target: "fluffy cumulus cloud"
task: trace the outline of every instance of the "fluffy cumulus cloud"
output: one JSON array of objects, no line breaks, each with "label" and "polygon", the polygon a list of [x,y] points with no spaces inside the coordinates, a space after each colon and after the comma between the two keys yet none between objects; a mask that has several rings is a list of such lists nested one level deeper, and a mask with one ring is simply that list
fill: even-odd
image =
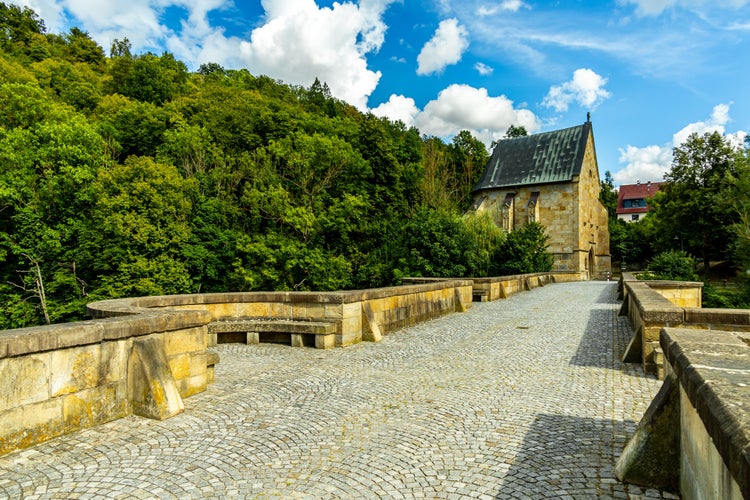
[{"label": "fluffy cumulus cloud", "polygon": [[[265,13],[262,25],[255,28],[247,39],[226,36],[224,30],[210,24],[209,14],[218,10],[234,8],[231,0],[70,0],[15,0],[18,4],[34,8],[47,23],[52,32],[66,31],[66,26],[74,24],[84,27],[106,50],[114,39],[129,38],[135,52],[150,50],[158,52],[165,47],[193,68],[205,62],[215,62],[231,68],[244,67],[257,74],[267,74],[291,84],[310,85],[316,77],[327,83],[333,95],[364,110],[369,96],[378,84],[381,74],[368,68],[366,56],[382,47],[387,27],[382,20],[382,15],[393,0],[360,0],[358,4],[350,2],[334,2],[331,7],[318,7],[314,0],[261,0]],[[170,7],[185,11],[179,27],[172,30],[164,21],[164,14]]]},{"label": "fluffy cumulus cloud", "polygon": [[[217,62],[224,65],[238,65],[241,61],[233,55],[238,53],[239,39],[225,36],[223,30],[211,26],[208,19],[209,12],[230,8],[233,2],[227,0],[131,0],[124,2],[117,0],[18,0],[14,3],[32,8],[44,19],[49,32],[57,33],[66,31],[70,25],[77,25],[86,30],[106,51],[115,39],[129,38],[135,52],[150,50],[160,53],[165,48],[190,65],[196,66],[203,62]],[[169,28],[165,23],[163,17],[167,8],[181,9],[185,13],[178,31]]]},{"label": "fluffy cumulus cloud", "polygon": [[566,112],[572,103],[576,103],[585,108],[591,110],[595,109],[602,102],[612,95],[604,88],[608,80],[599,75],[590,69],[582,68],[574,72],[572,80],[556,86],[552,86],[542,102],[543,106],[553,108],[558,112]]},{"label": "fluffy cumulus cloud", "polygon": [[429,101],[421,112],[412,99],[401,96],[391,96],[388,102],[374,109],[376,115],[402,120],[408,126],[416,126],[422,133],[442,138],[449,138],[462,130],[469,130],[479,139],[489,146],[493,140],[502,138],[510,125],[523,126],[531,133],[539,130],[541,126],[539,119],[529,110],[515,108],[513,102],[505,96],[490,96],[485,88],[476,88],[466,85],[453,84],[440,92],[436,99]]},{"label": "fluffy cumulus cloud", "polygon": [[434,35],[425,45],[422,49],[417,58],[418,65],[417,74],[426,75],[442,71],[446,66],[454,64],[460,61],[463,53],[469,46],[468,35],[468,30],[459,24],[457,19],[453,18],[441,22]]},{"label": "fluffy cumulus cloud", "polygon": [[379,49],[383,42],[386,28],[380,17],[389,3],[375,1],[363,2],[358,6],[351,3],[334,3],[332,8],[319,8],[313,0],[264,0],[262,4],[266,12],[266,23],[252,31],[250,40],[240,43],[240,55],[253,72],[271,75],[293,84],[309,85],[316,77],[328,84],[333,95],[365,110],[367,99],[379,82],[382,73],[367,69],[366,54]]},{"label": "fluffy cumulus cloud", "polygon": [[625,148],[619,148],[619,162],[626,165],[622,169],[612,175],[616,184],[630,184],[640,181],[661,181],[664,175],[669,169],[672,158],[672,147],[652,145],[640,148],[629,145]]},{"label": "fluffy cumulus cloud", "polygon": [[404,95],[391,95],[388,101],[370,110],[375,116],[386,117],[393,121],[401,121],[409,127],[415,126],[416,117],[420,112],[413,98],[402,96]]},{"label": "fluffy cumulus cloud", "polygon": [[57,33],[67,31],[66,26],[66,18],[63,5],[57,0],[12,0],[6,3],[14,4],[34,10],[44,22],[48,32]]},{"label": "fluffy cumulus cloud", "polygon": [[729,114],[730,104],[719,104],[714,107],[710,118],[704,121],[690,123],[674,134],[671,141],[661,146],[651,145],[641,148],[630,145],[623,149],[619,149],[620,154],[619,163],[626,165],[612,176],[617,184],[629,184],[638,181],[661,181],[671,167],[673,148],[682,145],[693,134],[704,135],[702,134],[717,132],[723,135],[736,147],[740,147],[748,135],[744,130],[729,134],[726,133],[726,124],[731,121]]}]

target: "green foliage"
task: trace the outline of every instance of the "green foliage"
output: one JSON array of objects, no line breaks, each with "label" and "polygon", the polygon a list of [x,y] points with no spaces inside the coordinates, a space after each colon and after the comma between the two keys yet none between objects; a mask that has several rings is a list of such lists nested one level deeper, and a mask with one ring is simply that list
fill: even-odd
[{"label": "green foliage", "polygon": [[87,302],[105,297],[244,290],[328,290],[393,285],[404,275],[443,276],[498,275],[518,250],[524,269],[540,270],[548,265],[543,236],[528,228],[506,237],[487,215],[462,215],[488,156],[485,146],[465,130],[448,143],[420,136],[419,130],[365,113],[332,97],[325,82],[315,81],[310,88],[293,87],[265,76],[208,63],[193,75],[170,54],[133,54],[127,37],[113,42],[109,56],[84,32],[76,28],[63,35],[45,33],[44,23],[30,10],[0,3],[0,329],[83,318]]},{"label": "green foliage", "polygon": [[614,188],[614,182],[610,171],[606,171],[605,174],[604,180],[601,181],[601,188],[599,198],[600,201],[607,210],[610,223],[610,227],[613,222],[617,220],[616,209],[617,209],[618,193]]},{"label": "green foliage", "polygon": [[650,262],[647,268],[647,272],[642,275],[642,279],[670,280],[681,281],[697,281],[698,277],[695,270],[695,260],[685,252],[672,250],[656,255]]},{"label": "green foliage", "polygon": [[702,290],[702,307],[707,308],[725,308],[736,309],[740,308],[745,309],[750,308],[750,295],[747,286],[738,289],[720,288],[710,283],[704,283]]},{"label": "green foliage", "polygon": [[467,268],[467,277],[479,277],[496,276],[502,273],[500,265],[502,258],[500,254],[506,237],[505,232],[496,225],[488,211],[478,212],[470,212],[463,216],[467,238],[467,250],[464,256]]},{"label": "green foliage", "polygon": [[551,271],[554,263],[554,257],[547,251],[549,237],[541,224],[534,222],[509,233],[501,249],[499,266],[500,274],[509,275]]},{"label": "green foliage", "polygon": [[183,179],[174,166],[159,164],[146,157],[131,157],[122,165],[100,170],[93,187],[95,201],[83,236],[82,255],[95,276],[102,276],[102,292],[105,296],[144,295],[175,293],[187,293],[193,291],[184,249],[191,239],[190,216],[197,187],[194,181]]},{"label": "green foliage", "polygon": [[[674,150],[674,157],[671,170],[665,177],[667,183],[652,200],[654,208],[652,212],[656,227],[654,247],[658,251],[664,251],[675,247],[675,241],[688,252],[702,257],[704,262],[729,257],[727,241],[731,241],[731,227],[737,220],[736,213],[727,206],[727,190],[735,172],[735,152],[723,136],[717,132],[700,135],[692,134],[685,143]],[[707,274],[710,266],[705,266]]]},{"label": "green foliage", "polygon": [[521,126],[510,125],[505,134],[505,138],[515,138],[529,135],[525,127]]},{"label": "green foliage", "polygon": [[[108,93],[117,93],[136,100],[161,105],[173,99],[185,91],[188,77],[187,67],[180,61],[176,60],[172,54],[166,52],[161,56],[149,53],[136,57],[120,56],[110,59],[110,65],[109,70],[110,78],[107,82],[106,89]],[[124,54],[129,53],[123,49]]]},{"label": "green foliage", "polygon": [[467,270],[464,257],[467,250],[466,228],[460,216],[455,213],[422,209],[403,228],[404,232],[401,242],[403,252],[398,264],[397,276],[460,277],[465,276]]}]

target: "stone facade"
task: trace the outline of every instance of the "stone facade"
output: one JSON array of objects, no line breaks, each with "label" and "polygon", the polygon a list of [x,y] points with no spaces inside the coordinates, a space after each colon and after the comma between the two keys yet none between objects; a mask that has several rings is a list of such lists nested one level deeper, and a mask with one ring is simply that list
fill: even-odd
[{"label": "stone facade", "polygon": [[[545,136],[529,147],[517,147],[513,141],[530,142],[537,136],[508,139],[498,144],[481,181],[475,189],[475,210],[490,211],[496,223],[508,232],[534,221],[541,223],[549,235],[549,249],[554,257],[554,270],[580,272],[591,278],[606,278],[611,271],[607,210],[599,201],[600,183],[593,134],[591,125],[589,121],[584,126],[538,135]],[[520,176],[508,171],[513,169],[523,171]],[[503,160],[507,145],[509,161]],[[554,151],[566,151],[565,155]],[[579,149],[570,153],[571,148]]]}]

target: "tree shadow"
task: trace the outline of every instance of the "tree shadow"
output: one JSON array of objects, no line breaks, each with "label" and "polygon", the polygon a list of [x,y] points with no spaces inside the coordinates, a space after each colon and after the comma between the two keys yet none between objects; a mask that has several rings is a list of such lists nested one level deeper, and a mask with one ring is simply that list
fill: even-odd
[{"label": "tree shadow", "polygon": [[624,493],[639,488],[623,484],[616,480],[613,470],[615,462],[637,425],[632,421],[621,422],[599,419],[543,414],[539,414],[525,435],[520,452],[514,459],[496,494],[496,499],[519,498],[558,498],[562,497],[583,498],[611,497],[616,492]]},{"label": "tree shadow", "polygon": [[570,365],[614,369],[638,375],[638,371],[632,368],[636,365],[629,365],[622,362],[622,358],[633,334],[632,328],[627,317],[618,315],[619,303],[616,298],[616,283],[612,283],[612,287],[604,288],[597,298],[596,303],[607,305],[592,308],[589,312],[589,318],[578,347],[570,361]]}]

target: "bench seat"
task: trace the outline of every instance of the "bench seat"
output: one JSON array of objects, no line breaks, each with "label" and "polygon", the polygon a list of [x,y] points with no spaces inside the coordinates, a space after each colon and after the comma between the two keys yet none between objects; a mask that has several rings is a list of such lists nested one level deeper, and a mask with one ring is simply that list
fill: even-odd
[{"label": "bench seat", "polygon": [[324,349],[334,347],[334,339],[338,328],[337,322],[321,320],[316,321],[278,318],[239,318],[215,321],[208,324],[208,333],[215,337],[217,343],[236,342],[244,342],[248,344],[262,342],[283,343],[296,347],[314,347]]}]

